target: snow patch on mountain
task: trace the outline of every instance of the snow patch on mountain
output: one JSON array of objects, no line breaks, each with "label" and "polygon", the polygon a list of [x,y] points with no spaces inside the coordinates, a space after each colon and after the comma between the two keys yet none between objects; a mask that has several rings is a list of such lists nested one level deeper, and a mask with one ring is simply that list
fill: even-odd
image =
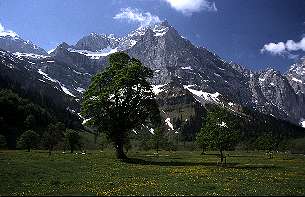
[{"label": "snow patch on mountain", "polygon": [[11,37],[13,39],[19,39],[19,35],[15,32],[14,31],[5,29],[4,26],[2,26],[1,22],[0,24],[0,37]]},{"label": "snow patch on mountain", "polygon": [[56,48],[54,48],[48,51],[46,52],[49,54],[50,54],[56,50]]},{"label": "snow patch on mountain", "polygon": [[42,77],[48,80],[53,82],[58,83],[59,81],[54,79],[50,77],[40,69],[38,69],[38,73],[44,76]]},{"label": "snow patch on mountain", "polygon": [[111,48],[109,45],[108,47],[96,52],[85,50],[78,50],[71,48],[68,49],[68,51],[78,53],[84,55],[88,57],[90,57],[90,59],[101,59],[99,58],[107,56],[118,51],[118,49],[116,48]]},{"label": "snow patch on mountain", "polygon": [[49,57],[51,56],[37,55],[39,54],[28,53],[24,53],[16,52],[12,54],[19,58],[22,57],[28,58],[39,59],[44,59]]},{"label": "snow patch on mountain", "polygon": [[305,128],[305,119],[301,119],[300,123],[301,127]]},{"label": "snow patch on mountain", "polygon": [[84,93],[85,91],[85,89],[80,87],[79,87],[75,90],[81,93]]},{"label": "snow patch on mountain", "polygon": [[73,96],[71,97],[75,97],[76,96],[72,94],[69,90],[69,89],[65,87],[66,86],[60,83],[61,88],[64,92],[65,93],[68,95]]},{"label": "snow patch on mountain", "polygon": [[165,121],[165,122],[169,127],[171,130],[174,130],[172,123],[170,122],[170,118],[167,118]]},{"label": "snow patch on mountain", "polygon": [[156,26],[152,29],[155,34],[154,36],[158,37],[163,36],[168,32],[169,28],[170,27],[165,27],[157,25],[154,25]]},{"label": "snow patch on mountain", "polygon": [[64,93],[73,97],[75,97],[75,95],[74,95],[70,92],[68,88],[66,88],[66,86],[59,81],[52,78],[47,75],[49,74],[47,74],[40,69],[38,69],[38,73],[42,75],[44,79],[46,79],[55,83],[58,83],[59,84],[61,88]]},{"label": "snow patch on mountain", "polygon": [[165,85],[152,85],[153,89],[153,91],[155,94],[156,95],[157,95],[163,91],[165,91],[161,89],[167,84],[163,84]]},{"label": "snow patch on mountain", "polygon": [[82,123],[82,125],[85,125],[89,120],[90,122],[91,118],[87,119],[84,119]]},{"label": "snow patch on mountain", "polygon": [[193,70],[192,67],[188,66],[189,67],[181,67],[182,70]]},{"label": "snow patch on mountain", "polygon": [[203,98],[206,101],[216,102],[216,103],[220,102],[218,97],[219,97],[220,94],[218,92],[212,93],[210,93],[198,90],[197,90],[190,88],[196,85],[184,85],[183,87],[189,91],[194,95],[197,96],[194,98],[198,99],[198,97],[200,102]]},{"label": "snow patch on mountain", "polygon": [[303,81],[298,79],[294,77],[293,76],[292,80],[298,83],[303,83]]},{"label": "snow patch on mountain", "polygon": [[226,123],[222,121],[222,123],[216,125],[218,125],[218,126],[227,128],[227,124]]}]

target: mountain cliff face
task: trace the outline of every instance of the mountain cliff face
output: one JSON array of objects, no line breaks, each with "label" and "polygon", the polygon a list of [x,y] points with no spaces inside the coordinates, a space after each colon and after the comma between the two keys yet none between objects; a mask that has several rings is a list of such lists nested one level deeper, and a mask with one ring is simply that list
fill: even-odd
[{"label": "mountain cliff face", "polygon": [[180,36],[176,30],[165,21],[156,25],[138,29],[121,38],[110,35],[99,34],[93,33],[79,40],[74,46],[63,42],[49,55],[42,53],[38,56],[25,55],[21,56],[25,61],[32,62],[31,66],[39,75],[46,76],[55,81],[64,92],[73,96],[76,100],[81,99],[82,93],[89,85],[91,77],[106,66],[108,55],[117,51],[126,51],[130,56],[140,59],[143,64],[151,68],[154,72],[154,76],[151,81],[163,114],[169,129],[176,129],[174,122],[185,121],[201,116],[199,112],[203,111],[207,103],[221,105],[237,113],[242,113],[242,108],[246,107],[271,116],[298,124],[305,118],[304,104],[305,100],[305,65],[304,60],[292,66],[290,70],[284,75],[272,69],[268,69],[260,72],[253,72],[240,65],[230,62],[226,62],[206,48],[194,46],[191,42]]},{"label": "mountain cliff face", "polygon": [[288,79],[290,84],[293,88],[296,93],[296,94],[300,95],[301,94],[305,94],[305,57],[303,57],[299,62],[291,66],[289,70],[286,74],[287,79]]}]

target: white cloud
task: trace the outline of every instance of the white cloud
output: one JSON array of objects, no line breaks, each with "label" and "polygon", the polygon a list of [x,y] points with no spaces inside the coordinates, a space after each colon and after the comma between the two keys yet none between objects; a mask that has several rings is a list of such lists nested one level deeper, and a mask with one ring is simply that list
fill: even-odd
[{"label": "white cloud", "polygon": [[150,25],[161,22],[161,21],[158,16],[155,16],[148,12],[143,13],[141,12],[137,9],[133,9],[128,7],[128,8],[121,9],[121,12],[115,15],[113,18],[117,20],[123,20],[125,19],[129,21],[130,22],[134,22],[139,23],[141,27],[149,26]]},{"label": "white cloud", "polygon": [[296,51],[301,50],[305,51],[305,36],[301,41],[297,42],[295,42],[292,40],[288,40],[286,43],[286,47],[288,51]]},{"label": "white cloud", "polygon": [[286,41],[286,43],[282,42],[276,43],[271,43],[265,44],[263,48],[261,49],[261,53],[269,53],[273,55],[287,55],[288,59],[289,58],[295,59],[297,56],[290,53],[292,52],[301,50],[305,52],[305,37],[298,42],[291,40]]},{"label": "white cloud", "polygon": [[0,36],[5,37],[5,36],[18,37],[18,34],[11,30],[6,30],[2,24],[0,22]]},{"label": "white cloud", "polygon": [[281,42],[277,43],[273,43],[265,44],[263,48],[261,49],[261,53],[268,52],[272,54],[273,55],[281,55],[285,53],[286,52],[286,48],[285,43]]},{"label": "white cloud", "polygon": [[215,2],[210,2],[207,0],[163,0],[170,4],[170,6],[178,11],[182,12],[183,14],[190,15],[194,12],[198,12],[202,10],[212,11],[216,12],[217,10],[217,8]]},{"label": "white cloud", "polygon": [[3,32],[4,30],[4,28],[2,24],[0,22],[0,32]]}]

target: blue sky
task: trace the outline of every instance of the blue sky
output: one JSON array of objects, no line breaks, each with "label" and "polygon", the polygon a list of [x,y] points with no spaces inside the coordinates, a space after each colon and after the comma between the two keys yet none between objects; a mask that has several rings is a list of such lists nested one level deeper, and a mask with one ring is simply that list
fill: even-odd
[{"label": "blue sky", "polygon": [[251,69],[260,70],[270,66],[285,73],[290,64],[294,63],[300,57],[305,56],[305,0],[299,0],[182,0],[67,0],[0,0],[0,22],[6,31],[11,30],[17,33],[23,38],[31,41],[47,50],[53,48],[58,44],[64,41],[72,45],[82,37],[92,32],[103,33],[112,33],[121,36],[138,27],[141,23],[134,19],[114,19],[115,16],[128,8],[147,18],[147,16],[156,17],[161,20],[165,19],[179,31],[181,35],[189,39],[196,45],[206,47],[226,60],[242,64]]}]

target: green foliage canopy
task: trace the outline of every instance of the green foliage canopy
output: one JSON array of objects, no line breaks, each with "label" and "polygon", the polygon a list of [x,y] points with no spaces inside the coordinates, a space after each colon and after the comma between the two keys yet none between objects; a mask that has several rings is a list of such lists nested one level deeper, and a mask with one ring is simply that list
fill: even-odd
[{"label": "green foliage canopy", "polygon": [[117,150],[118,158],[122,158],[126,157],[123,151],[123,146],[128,140],[128,132],[144,124],[152,123],[154,125],[158,125],[161,120],[159,109],[153,92],[151,86],[147,80],[153,76],[152,70],[142,65],[142,63],[138,60],[130,57],[126,54],[121,52],[110,55],[109,60],[109,66],[102,72],[95,75],[92,79],[91,84],[84,94],[84,100],[82,104],[82,115],[87,118],[91,118],[88,124],[97,127],[99,131],[103,131],[107,133],[108,137],[115,143],[115,147]]},{"label": "green foliage canopy", "polygon": [[71,152],[72,154],[76,148],[80,148],[82,144],[81,143],[81,137],[77,131],[70,129],[66,129],[65,136],[66,141],[67,145],[69,145]]},{"label": "green foliage canopy", "polygon": [[221,155],[221,160],[223,156],[223,151],[228,150],[234,148],[238,141],[240,137],[240,133],[236,127],[237,124],[234,121],[234,116],[223,108],[217,107],[208,112],[205,124],[197,136],[197,141],[202,145],[206,145],[213,149],[219,150]]},{"label": "green foliage canopy", "polygon": [[59,122],[55,124],[50,124],[43,135],[43,137],[42,141],[44,146],[48,148],[49,152],[50,155],[52,150],[53,151],[54,146],[58,144],[62,139],[64,137],[65,125],[62,123]]},{"label": "green foliage canopy", "polygon": [[29,131],[26,131],[21,135],[19,140],[18,143],[19,147],[22,148],[26,148],[30,153],[30,149],[31,149],[37,146],[37,145],[39,141],[39,135],[35,132],[31,130],[27,130]]}]

